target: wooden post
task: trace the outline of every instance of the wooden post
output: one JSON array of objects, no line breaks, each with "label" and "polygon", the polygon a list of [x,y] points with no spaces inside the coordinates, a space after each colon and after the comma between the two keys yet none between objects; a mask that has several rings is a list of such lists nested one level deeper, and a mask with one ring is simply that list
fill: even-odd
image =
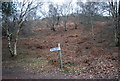
[{"label": "wooden post", "polygon": [[[59,56],[60,62],[59,60],[60,64],[60,68],[63,68],[62,59],[62,55],[61,50],[57,51],[59,52]],[[60,43],[58,43],[58,48],[60,48]]]}]

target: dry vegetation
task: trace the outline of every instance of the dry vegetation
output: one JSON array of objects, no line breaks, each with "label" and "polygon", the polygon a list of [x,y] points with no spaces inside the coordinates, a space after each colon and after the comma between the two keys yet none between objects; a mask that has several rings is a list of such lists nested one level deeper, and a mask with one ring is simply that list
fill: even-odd
[{"label": "dry vegetation", "polygon": [[[119,60],[118,53],[118,49],[119,48],[115,47],[113,37],[113,32],[111,32],[112,28],[111,26],[108,26],[107,22],[97,22],[93,24],[95,25],[94,32],[95,36],[93,39],[90,31],[84,31],[85,27],[81,25],[82,26],[79,26],[77,30],[71,27],[68,27],[68,31],[64,31],[63,28],[59,27],[55,27],[57,28],[57,32],[53,32],[47,28],[33,28],[32,30],[35,34],[26,38],[20,38],[17,49],[18,49],[18,53],[19,55],[17,57],[11,58],[7,48],[7,42],[5,38],[3,38],[3,68],[8,68],[13,67],[11,68],[19,67],[24,68],[26,71],[34,73],[40,73],[45,72],[49,73],[54,72],[62,72],[68,75],[72,74],[73,76],[77,76],[77,78],[111,78],[113,79],[118,78],[118,70],[120,66],[119,67],[118,60]],[[49,49],[57,46],[57,43],[61,43],[62,52],[63,56],[63,62],[64,68],[60,69],[59,67],[59,63],[58,52],[50,52]],[[14,69],[15,71],[17,70],[15,69]],[[5,73],[4,76],[6,75]]]}]

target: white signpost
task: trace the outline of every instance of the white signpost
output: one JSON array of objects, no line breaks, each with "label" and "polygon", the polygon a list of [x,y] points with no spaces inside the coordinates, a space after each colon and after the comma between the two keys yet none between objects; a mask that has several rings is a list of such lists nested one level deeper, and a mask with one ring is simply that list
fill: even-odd
[{"label": "white signpost", "polygon": [[58,48],[52,48],[50,49],[51,53],[53,51],[60,51],[62,49]]},{"label": "white signpost", "polygon": [[58,47],[54,48],[51,48],[50,50],[51,52],[56,51],[60,52],[59,53],[60,64],[60,68],[64,67],[63,66],[62,61],[62,55],[60,45],[60,43],[58,43]]}]

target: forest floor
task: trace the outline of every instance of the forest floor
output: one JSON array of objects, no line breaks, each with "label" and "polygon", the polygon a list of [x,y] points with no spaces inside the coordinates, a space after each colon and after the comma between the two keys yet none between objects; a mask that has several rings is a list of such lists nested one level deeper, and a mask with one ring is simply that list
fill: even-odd
[{"label": "forest floor", "polygon": [[[110,26],[105,22],[98,22],[94,23],[94,37],[92,34],[89,27],[89,29],[81,25],[78,29],[74,29],[73,27],[68,27],[68,31],[64,31],[64,29],[59,27],[56,27],[57,31],[55,32],[54,32],[47,28],[33,28],[32,30],[34,33],[34,35],[25,38],[21,37],[20,38],[18,42],[18,46],[17,48],[18,52],[18,56],[13,58],[11,57],[7,47],[7,41],[4,37],[3,39],[2,60],[2,75],[3,79],[30,79],[30,78],[35,79],[86,79],[114,79],[119,78],[119,71],[120,65],[118,64],[119,60],[118,54],[120,51],[115,45],[114,40],[113,28]],[[59,57],[58,52],[50,52],[50,48],[58,47],[57,46],[58,43],[62,44],[61,45],[62,53],[62,58],[64,67],[61,70],[59,67]]]}]

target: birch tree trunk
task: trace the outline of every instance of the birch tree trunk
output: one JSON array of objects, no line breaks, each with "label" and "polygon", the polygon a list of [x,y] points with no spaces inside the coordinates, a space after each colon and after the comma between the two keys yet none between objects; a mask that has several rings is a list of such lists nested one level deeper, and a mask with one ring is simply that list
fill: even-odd
[{"label": "birch tree trunk", "polygon": [[7,34],[8,48],[11,55],[13,57],[17,55],[17,47],[18,37],[20,30],[22,26],[23,21],[21,19],[20,21],[16,27],[18,28],[14,31],[18,31],[14,34],[16,36],[12,37],[13,33],[14,32],[10,32],[9,25],[9,23],[8,16],[5,17],[6,28],[3,29],[5,29]]},{"label": "birch tree trunk", "polygon": [[11,36],[12,38],[12,33],[10,33],[9,27],[8,22],[9,24],[8,20],[8,16],[5,17],[6,28],[4,28],[6,31],[7,35],[8,47],[10,53],[13,58],[14,54],[14,51],[13,50]]},{"label": "birch tree trunk", "polygon": [[14,50],[13,48],[14,52],[14,56],[18,55],[17,54],[17,45],[19,32],[21,30],[18,29],[16,36],[14,46]]},{"label": "birch tree trunk", "polygon": [[[30,13],[32,10],[36,10],[38,6],[41,6],[42,4],[43,3],[39,2],[35,5],[33,7],[34,2],[33,4],[33,1],[29,1],[23,0],[22,4],[19,11],[19,14],[16,14],[17,10],[16,9],[14,13],[13,13],[12,9],[14,10],[12,7],[14,7],[12,4],[11,6],[9,2],[2,4],[3,8],[2,6],[2,12],[4,13],[2,13],[4,16],[4,20],[5,24],[4,22],[5,26],[2,28],[6,31],[8,44],[9,51],[12,57],[17,55],[17,45],[19,33],[22,27],[23,22],[25,21],[27,17]],[[19,2],[16,2],[16,4],[19,4]],[[10,24],[14,24],[14,26],[13,26]],[[15,29],[12,29],[13,28]]]},{"label": "birch tree trunk", "polygon": [[14,56],[12,48],[11,39],[11,34],[10,36],[9,32],[7,28],[7,34],[8,46],[11,56]]}]

